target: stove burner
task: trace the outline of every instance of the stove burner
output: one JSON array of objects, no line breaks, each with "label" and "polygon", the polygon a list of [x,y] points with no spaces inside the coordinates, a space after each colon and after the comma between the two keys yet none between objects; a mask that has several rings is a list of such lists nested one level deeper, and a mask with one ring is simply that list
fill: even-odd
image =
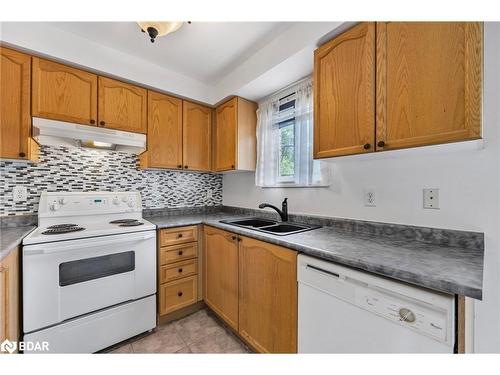
[{"label": "stove burner", "polygon": [[75,227],[78,225],[76,224],[69,224],[63,223],[65,224],[60,224],[52,225],[46,228],[49,229],[63,229],[68,228]]},{"label": "stove burner", "polygon": [[86,228],[75,226],[72,226],[68,227],[61,227],[54,229],[49,229],[43,232],[42,233],[42,234],[47,235],[57,234],[61,234],[79,231],[83,230]]},{"label": "stove burner", "polygon": [[118,225],[121,227],[128,227],[144,225],[144,223],[143,222],[135,221],[133,222],[128,222],[120,224]]},{"label": "stove burner", "polygon": [[120,219],[116,220],[110,221],[110,224],[121,224],[134,223],[139,221],[136,219]]}]

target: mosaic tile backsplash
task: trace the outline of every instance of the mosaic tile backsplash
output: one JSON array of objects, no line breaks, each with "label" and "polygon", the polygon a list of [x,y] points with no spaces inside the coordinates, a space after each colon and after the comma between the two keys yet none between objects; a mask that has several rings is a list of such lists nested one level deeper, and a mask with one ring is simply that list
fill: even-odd
[{"label": "mosaic tile backsplash", "polygon": [[[138,170],[138,157],[127,153],[63,147],[41,146],[40,163],[34,164],[20,162],[0,161],[0,173],[2,182],[0,188],[0,216],[37,213],[39,197],[42,191],[90,191],[107,190],[126,191],[137,190],[141,192],[144,209],[222,205],[222,176],[218,174],[170,171],[166,170]],[[25,185],[29,194],[26,202],[13,202],[13,189],[14,185]]]}]

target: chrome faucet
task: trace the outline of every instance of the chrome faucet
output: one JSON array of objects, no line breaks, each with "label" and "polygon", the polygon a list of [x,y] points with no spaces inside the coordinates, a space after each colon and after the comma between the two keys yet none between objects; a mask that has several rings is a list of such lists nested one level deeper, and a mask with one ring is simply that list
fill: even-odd
[{"label": "chrome faucet", "polygon": [[275,206],[267,203],[263,203],[259,205],[260,210],[261,209],[266,208],[266,207],[274,209],[280,216],[282,221],[284,222],[288,221],[288,214],[287,199],[289,198],[285,198],[282,203],[282,208],[281,210]]}]

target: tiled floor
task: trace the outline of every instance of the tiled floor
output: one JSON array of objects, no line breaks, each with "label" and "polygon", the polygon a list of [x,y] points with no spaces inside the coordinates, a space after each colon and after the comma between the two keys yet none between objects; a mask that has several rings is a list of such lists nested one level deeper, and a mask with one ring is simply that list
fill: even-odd
[{"label": "tiled floor", "polygon": [[248,353],[251,351],[216,318],[210,313],[205,308],[191,315],[179,320],[157,328],[155,332],[131,342],[128,342],[121,346],[113,349],[107,353]]}]

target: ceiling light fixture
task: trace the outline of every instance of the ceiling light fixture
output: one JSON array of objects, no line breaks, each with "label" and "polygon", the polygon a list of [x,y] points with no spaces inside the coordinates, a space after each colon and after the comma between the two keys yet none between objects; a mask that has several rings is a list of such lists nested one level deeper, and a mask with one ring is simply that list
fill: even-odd
[{"label": "ceiling light fixture", "polygon": [[176,31],[185,23],[183,22],[172,22],[150,21],[143,21],[141,22],[137,22],[142,32],[147,32],[149,36],[152,43],[153,43],[157,37],[160,37]]}]

